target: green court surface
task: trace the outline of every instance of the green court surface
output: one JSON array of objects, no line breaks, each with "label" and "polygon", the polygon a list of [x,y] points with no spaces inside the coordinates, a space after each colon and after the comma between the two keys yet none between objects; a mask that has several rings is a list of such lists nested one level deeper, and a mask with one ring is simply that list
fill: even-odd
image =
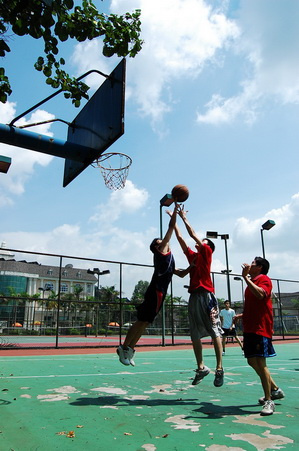
[{"label": "green court surface", "polygon": [[[150,351],[136,350],[136,367],[126,367],[120,364],[115,353],[103,353],[74,355],[70,354],[61,355],[17,356],[10,357],[0,354],[1,366],[1,397],[0,451],[69,450],[121,451],[125,450],[140,451],[171,450],[186,451],[203,449],[211,451],[272,450],[299,449],[299,428],[298,424],[299,404],[299,349],[297,343],[275,344],[277,357],[268,360],[268,365],[275,380],[285,393],[285,398],[276,402],[276,412],[273,416],[261,417],[259,413],[262,408],[256,403],[262,392],[258,378],[242,356],[239,347],[227,346],[224,359],[225,383],[220,389],[213,386],[213,371],[197,386],[191,386],[195,367],[193,352],[190,348],[170,350],[166,348]],[[205,364],[213,369],[216,364],[212,347],[205,347]]]}]

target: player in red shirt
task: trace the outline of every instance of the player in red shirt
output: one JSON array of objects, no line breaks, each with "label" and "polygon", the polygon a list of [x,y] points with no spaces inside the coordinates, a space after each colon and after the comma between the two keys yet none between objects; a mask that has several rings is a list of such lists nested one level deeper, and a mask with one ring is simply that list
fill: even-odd
[{"label": "player in red shirt", "polygon": [[190,249],[183,238],[177,225],[175,225],[175,232],[182,249],[188,260],[190,267],[190,278],[188,311],[192,344],[198,367],[192,384],[197,385],[206,376],[210,373],[210,369],[204,364],[201,338],[208,336],[212,337],[216,358],[216,366],[214,384],[217,388],[223,385],[224,373],[222,365],[222,334],[223,332],[219,315],[219,309],[217,300],[214,294],[214,287],[210,275],[212,259],[212,254],[215,248],[214,243],[207,238],[199,239],[188,221],[184,207],[179,207],[178,212],[184,223],[188,233],[195,241],[196,252]]},{"label": "player in red shirt", "polygon": [[259,403],[264,405],[260,415],[270,415],[274,413],[275,407],[274,400],[283,398],[285,393],[278,387],[272,378],[266,363],[266,358],[276,356],[272,343],[273,325],[273,316],[271,295],[272,291],[272,284],[271,280],[267,275],[269,268],[269,262],[265,259],[257,256],[250,265],[245,262],[242,266],[242,275],[247,285],[245,292],[245,300],[244,309],[242,317],[243,321],[243,344],[244,354],[247,359],[248,363],[256,372],[260,378],[264,393],[264,397],[259,399]]}]

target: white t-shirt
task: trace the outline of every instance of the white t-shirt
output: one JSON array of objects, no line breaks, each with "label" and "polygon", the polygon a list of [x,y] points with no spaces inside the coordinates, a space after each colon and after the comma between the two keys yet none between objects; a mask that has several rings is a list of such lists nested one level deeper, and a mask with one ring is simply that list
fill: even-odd
[{"label": "white t-shirt", "polygon": [[228,310],[226,309],[222,309],[220,313],[220,317],[224,318],[223,319],[222,327],[225,329],[230,329],[231,327],[235,327],[234,324],[232,324],[233,317],[236,315],[234,310],[230,308]]}]

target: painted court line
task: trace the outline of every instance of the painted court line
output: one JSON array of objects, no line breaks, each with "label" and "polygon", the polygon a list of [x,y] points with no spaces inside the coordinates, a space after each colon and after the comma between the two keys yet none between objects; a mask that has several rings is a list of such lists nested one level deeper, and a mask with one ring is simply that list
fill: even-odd
[{"label": "painted court line", "polygon": [[52,375],[34,375],[12,376],[1,376],[0,379],[18,379],[39,378],[53,378],[72,377],[76,377],[107,376],[122,376],[126,375],[131,376],[142,375],[153,374],[172,373],[177,372],[181,373],[188,372],[192,371],[192,369],[177,370],[174,369],[172,370],[147,371],[141,372],[127,372],[121,371],[123,372],[103,373],[96,373],[78,374],[74,374]]}]

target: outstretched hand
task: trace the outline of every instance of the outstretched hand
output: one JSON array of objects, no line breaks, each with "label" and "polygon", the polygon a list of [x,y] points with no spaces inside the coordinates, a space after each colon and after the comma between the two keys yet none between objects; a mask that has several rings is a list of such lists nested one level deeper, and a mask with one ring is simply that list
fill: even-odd
[{"label": "outstretched hand", "polygon": [[175,212],[179,214],[179,209],[180,205],[175,201],[174,211],[173,209],[173,211],[169,210],[166,210],[166,212],[171,218],[174,212]]},{"label": "outstretched hand", "polygon": [[185,205],[180,205],[182,204],[178,205],[178,209],[177,211],[179,215],[183,220],[187,218],[186,213],[187,215],[188,211],[185,211],[184,206]]}]

